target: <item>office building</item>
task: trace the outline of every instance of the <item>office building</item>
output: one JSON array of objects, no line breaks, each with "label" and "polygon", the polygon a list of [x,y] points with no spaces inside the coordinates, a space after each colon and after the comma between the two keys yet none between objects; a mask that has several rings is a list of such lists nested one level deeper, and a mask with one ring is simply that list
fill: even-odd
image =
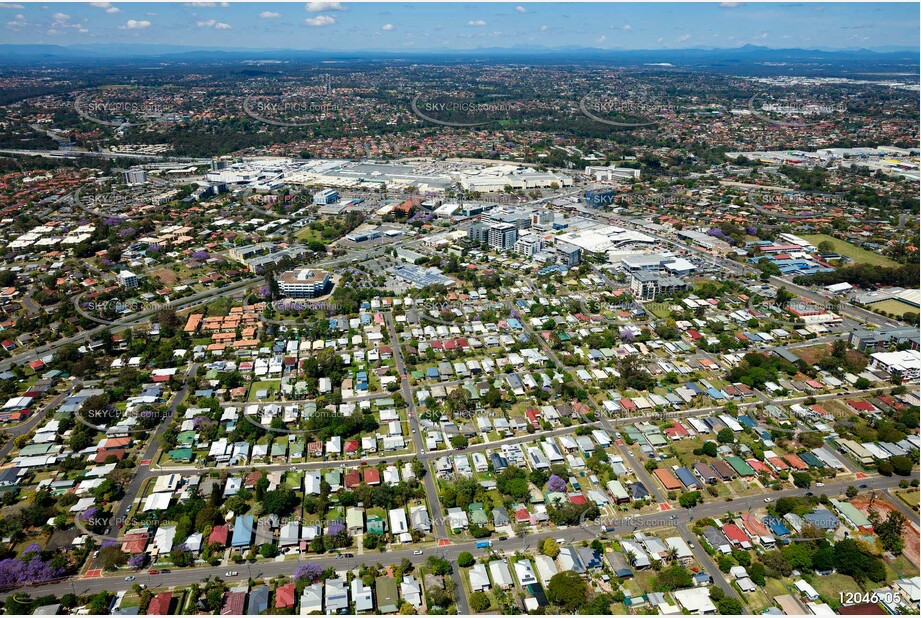
[{"label": "office building", "polygon": [[645,271],[639,271],[631,274],[631,288],[637,300],[644,301],[653,300],[658,297],[686,289],[689,285],[678,278],[668,275]]},{"label": "office building", "polygon": [[614,202],[616,191],[609,189],[591,189],[585,192],[585,201],[590,206],[598,208],[598,207],[611,206]]},{"label": "office building", "polygon": [[147,183],[148,175],[145,170],[139,170],[132,169],[123,172],[123,178],[125,183],[131,185]]},{"label": "office building", "polygon": [[505,251],[514,247],[518,237],[518,229],[514,224],[508,223],[499,223],[489,227],[488,234],[488,241],[489,246],[498,251]]},{"label": "office building", "polygon": [[129,288],[138,287],[139,285],[139,280],[137,275],[127,270],[122,270],[118,275],[118,282],[121,287]]},{"label": "office building", "polygon": [[314,205],[327,205],[335,203],[339,200],[339,195],[337,191],[332,189],[324,189],[314,194],[313,201]]},{"label": "office building", "polygon": [[518,238],[515,244],[515,252],[524,256],[533,257],[537,253],[543,250],[543,239],[539,236],[532,234],[528,234]]},{"label": "office building", "polygon": [[581,257],[582,249],[574,244],[561,241],[557,241],[554,248],[558,263],[570,268],[581,264]]},{"label": "office building", "polygon": [[306,269],[287,271],[281,274],[277,280],[281,291],[287,298],[315,298],[326,294],[330,287],[330,277],[328,272],[322,270]]}]

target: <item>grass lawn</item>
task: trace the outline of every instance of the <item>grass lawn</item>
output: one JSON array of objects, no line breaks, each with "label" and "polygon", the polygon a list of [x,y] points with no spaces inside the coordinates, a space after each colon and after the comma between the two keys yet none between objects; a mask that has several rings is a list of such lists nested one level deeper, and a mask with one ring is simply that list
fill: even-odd
[{"label": "grass lawn", "polygon": [[873,311],[882,312],[898,315],[900,316],[907,312],[918,313],[918,308],[901,301],[894,299],[890,299],[870,304],[869,306]]},{"label": "grass lawn", "polygon": [[843,240],[838,239],[828,235],[820,234],[816,235],[806,235],[800,236],[815,246],[824,241],[828,241],[832,243],[834,247],[834,252],[849,258],[856,262],[889,267],[897,266],[897,263],[890,259],[876,253],[864,249]]},{"label": "grass lawn", "polygon": [[840,597],[840,593],[855,592],[862,592],[862,589],[852,577],[838,573],[812,578],[811,584],[820,595],[825,597],[831,601],[837,601]]},{"label": "grass lawn", "polygon": [[[270,380],[268,381],[260,381],[252,383],[250,387],[248,399],[249,402],[263,401],[270,402],[275,400],[275,396],[280,388],[281,382],[280,380]],[[269,398],[262,400],[258,400],[256,396],[258,391],[263,389],[268,390],[269,392]]]},{"label": "grass lawn", "polygon": [[775,597],[790,593],[781,581],[774,578],[767,578],[764,588],[765,592],[773,599]]},{"label": "grass lawn", "polygon": [[773,597],[768,596],[768,594],[760,589],[758,589],[753,592],[748,594],[739,594],[744,598],[746,603],[754,614],[760,613],[767,608],[773,606]]},{"label": "grass lawn", "polygon": [[903,501],[910,506],[915,507],[919,506],[919,489],[913,489],[911,490],[904,490],[896,492],[897,496]]},{"label": "grass lawn", "polygon": [[651,313],[658,319],[665,319],[667,318],[672,314],[668,308],[671,303],[659,302],[652,302],[644,305],[644,308]]}]

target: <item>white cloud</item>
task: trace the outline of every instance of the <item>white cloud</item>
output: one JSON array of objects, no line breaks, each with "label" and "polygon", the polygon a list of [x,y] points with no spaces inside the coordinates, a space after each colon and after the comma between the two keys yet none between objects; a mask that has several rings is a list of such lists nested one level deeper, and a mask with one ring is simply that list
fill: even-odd
[{"label": "white cloud", "polygon": [[24,8],[23,5],[18,4],[0,3],[0,9],[11,9],[15,10]]},{"label": "white cloud", "polygon": [[542,25],[539,30],[541,31],[539,32],[546,32],[549,30],[548,26],[544,25]]},{"label": "white cloud", "polygon": [[482,27],[487,25],[486,21],[484,20],[480,19],[478,20],[472,20],[468,21],[467,25],[473,27]]},{"label": "white cloud", "polygon": [[520,5],[519,5],[515,7],[515,11],[519,13],[526,13],[528,12],[526,8]]},{"label": "white cloud", "polygon": [[383,31],[392,31],[395,29],[394,28],[393,24],[387,23],[382,28]]},{"label": "white cloud", "polygon": [[53,15],[53,20],[56,25],[63,25],[67,23],[71,16],[60,12],[58,12]]},{"label": "white cloud", "polygon": [[260,19],[272,19],[280,17],[281,15],[280,13],[272,11],[264,11],[259,14]]},{"label": "white cloud", "polygon": [[186,6],[198,8],[207,8],[228,7],[230,2],[186,2],[185,5]]},{"label": "white cloud", "polygon": [[598,37],[595,42],[599,44],[602,43],[604,43],[607,39],[606,35],[602,35]]},{"label": "white cloud", "polygon": [[313,27],[320,27],[324,26],[333,25],[336,23],[336,19],[332,16],[326,15],[319,15],[314,18],[308,18],[304,20],[305,25]]},{"label": "white cloud", "polygon": [[228,24],[223,22],[219,22],[214,19],[208,19],[210,20],[197,21],[196,24],[199,27],[212,28],[212,27],[218,30],[229,30],[233,28]]},{"label": "white cloud", "polygon": [[744,6],[744,2],[736,2],[729,1],[725,2],[721,2],[719,6],[722,8],[738,8]]},{"label": "white cloud", "polygon": [[632,25],[628,24],[624,24],[621,29],[625,32],[628,32],[632,30]]},{"label": "white cloud", "polygon": [[339,2],[310,2],[304,8],[309,12],[316,12],[339,11],[344,11],[347,9]]},{"label": "white cloud", "polygon": [[757,36],[754,37],[754,39],[759,40],[763,40],[768,38],[768,34],[767,32],[763,32]]},{"label": "white cloud", "polygon": [[685,34],[678,37],[677,42],[682,43],[687,41],[691,38],[691,34]]},{"label": "white cloud", "polygon": [[120,29],[137,30],[147,29],[152,25],[150,21],[144,20],[135,20],[131,19],[126,22],[125,25],[120,27]]},{"label": "white cloud", "polygon": [[656,41],[656,42],[660,44],[664,42],[664,38],[662,37],[658,37]]},{"label": "white cloud", "polygon": [[105,12],[109,14],[115,14],[121,12],[118,8],[113,6],[110,2],[91,2],[90,6],[97,8],[105,9]]}]

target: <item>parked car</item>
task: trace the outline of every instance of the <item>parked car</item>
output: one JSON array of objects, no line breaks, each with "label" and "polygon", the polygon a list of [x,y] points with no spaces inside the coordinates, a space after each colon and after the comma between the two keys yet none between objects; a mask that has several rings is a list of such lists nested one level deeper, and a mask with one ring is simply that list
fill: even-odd
[{"label": "parked car", "polygon": [[414,550],[413,553],[413,555],[423,555],[423,551],[421,550]]},{"label": "parked car", "polygon": [[150,575],[156,575],[160,574],[160,571],[158,570],[152,569],[148,571],[149,576]]},{"label": "parked car", "polygon": [[226,578],[227,577],[234,577],[238,575],[238,572],[236,571],[229,571],[225,573]]},{"label": "parked car", "polygon": [[128,581],[133,581],[136,579],[135,576],[128,576],[123,580]]}]

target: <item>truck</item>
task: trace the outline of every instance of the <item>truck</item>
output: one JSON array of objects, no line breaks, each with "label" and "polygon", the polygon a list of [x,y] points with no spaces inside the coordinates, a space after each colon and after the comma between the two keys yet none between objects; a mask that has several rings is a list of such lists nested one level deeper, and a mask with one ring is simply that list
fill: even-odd
[{"label": "truck", "polygon": [[491,540],[478,540],[480,541],[476,541],[476,548],[479,549],[489,548],[493,545]]}]

